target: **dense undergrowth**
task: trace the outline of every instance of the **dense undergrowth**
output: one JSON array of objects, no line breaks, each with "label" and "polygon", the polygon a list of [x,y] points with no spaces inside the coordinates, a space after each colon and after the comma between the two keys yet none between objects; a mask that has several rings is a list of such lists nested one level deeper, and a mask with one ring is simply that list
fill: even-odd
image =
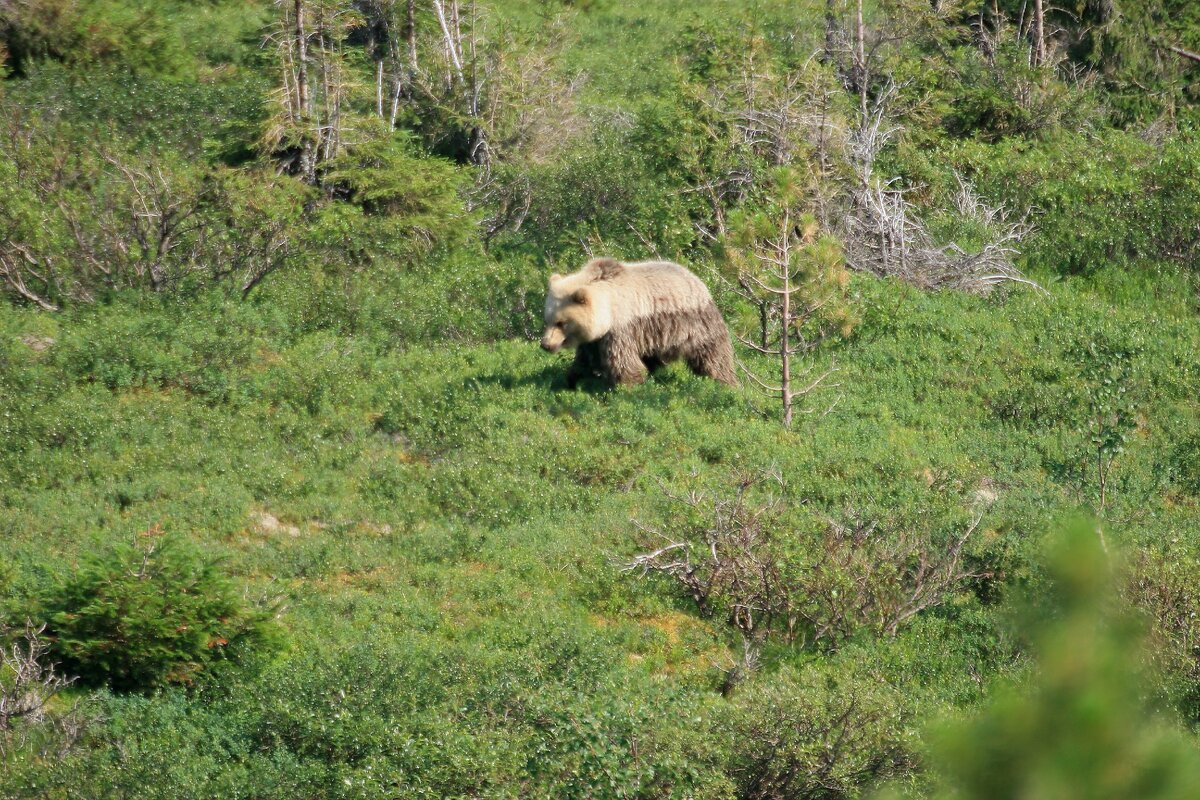
[{"label": "dense undergrowth", "polygon": [[[995,231],[949,202],[961,180],[1034,221],[1016,265],[1043,288],[1011,283],[986,294],[924,291],[896,278],[855,273],[841,290],[855,322],[804,356],[816,375],[836,367],[785,431],[773,398],[694,377],[677,364],[638,388],[566,390],[566,360],[536,347],[545,275],[577,264],[588,250],[683,259],[708,280],[733,327],[751,336],[755,316],[729,280],[724,226],[769,201],[772,158],[810,166],[804,189],[823,225],[853,246],[854,229],[838,227],[857,162],[804,137],[764,152],[739,142],[721,99],[739,93],[747,54],[847,129],[855,119],[852,69],[809,58],[822,43],[825,4],[702,2],[683,15],[669,3],[495,4],[488,33],[511,49],[491,64],[504,88],[481,131],[449,98],[410,97],[393,132],[374,119],[373,39],[353,25],[328,65],[347,68],[348,145],[304,175],[304,126],[277,116],[278,55],[258,46],[283,6],[254,2],[73,4],[34,0],[0,7],[9,78],[0,87],[0,215],[6,302],[0,308],[0,639],[17,648],[0,672],[0,691],[15,684],[28,619],[48,648],[43,661],[79,680],[33,713],[0,717],[0,797],[527,797],[832,798],[876,793],[982,798],[1005,772],[1032,797],[1061,797],[1082,750],[1122,766],[1120,777],[1074,786],[1077,796],[1189,796],[1200,704],[1196,580],[1200,579],[1200,322],[1195,263],[1200,175],[1192,70],[1166,69],[1138,49],[1144,18],[1133,10],[1088,34],[1061,33],[1062,62],[1031,72],[1020,39],[997,22],[997,52],[984,59],[961,16],[939,7],[879,46],[868,89],[874,98],[896,77],[901,99],[887,112],[905,131],[877,154],[876,169],[903,177],[916,217],[941,241],[981,249]],[[737,595],[695,598],[670,579],[626,568],[667,534],[702,529],[722,498],[749,484],[753,508],[775,504],[757,566],[793,589],[789,607],[759,628],[736,622]],[[952,581],[904,606],[909,591],[962,540]],[[1056,555],[1051,534],[1082,508],[1100,521],[1072,528],[1076,557]],[[872,31],[929,4],[879,3],[867,5]],[[1188,5],[1167,31],[1196,47]],[[404,4],[349,3],[363,18]],[[767,372],[770,360],[744,351],[738,357]]]}]

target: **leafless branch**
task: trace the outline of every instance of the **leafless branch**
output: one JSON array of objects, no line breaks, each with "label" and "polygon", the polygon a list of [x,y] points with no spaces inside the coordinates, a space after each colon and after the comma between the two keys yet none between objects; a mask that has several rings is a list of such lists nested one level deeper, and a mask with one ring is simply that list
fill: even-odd
[{"label": "leafless branch", "polygon": [[[722,615],[741,636],[744,648],[743,661],[728,672],[752,669],[762,643],[773,634],[786,640],[833,646],[863,627],[892,637],[915,616],[941,603],[970,580],[990,574],[963,566],[965,546],[981,525],[982,515],[943,545],[925,533],[902,529],[883,531],[881,521],[850,516],[846,522],[825,516],[824,525],[805,539],[798,529],[784,532],[785,521],[795,518],[794,509],[787,515],[779,494],[757,504],[751,501],[751,489],[770,487],[785,488],[781,475],[739,477],[731,496],[711,495],[693,491],[682,497],[666,496],[691,511],[670,521],[665,531],[633,521],[644,541],[667,542],[632,558],[623,570],[643,576],[657,574],[671,578],[704,616]],[[802,542],[803,555],[796,556],[794,547]],[[699,513],[700,522],[687,522]]]},{"label": "leafless branch", "polygon": [[1168,44],[1164,44],[1166,49],[1174,53],[1194,62],[1200,63],[1200,54],[1175,45]]},{"label": "leafless branch", "polygon": [[850,139],[849,155],[857,178],[851,196],[851,209],[843,229],[849,263],[858,270],[897,277],[925,289],[951,288],[983,294],[1001,283],[1015,283],[1041,289],[1036,283],[1024,277],[1013,263],[1020,243],[1034,231],[1027,214],[1016,218],[1005,207],[986,205],[966,179],[957,175],[958,188],[953,199],[957,215],[990,233],[991,238],[975,252],[968,252],[955,243],[937,246],[924,221],[918,217],[896,178],[881,181],[873,174],[876,159],[898,128],[885,126],[886,109],[898,90],[891,83],[876,100]]},{"label": "leafless branch", "polygon": [[49,646],[43,636],[47,625],[36,626],[28,621],[23,631],[9,648],[0,651],[0,735],[12,729],[16,719],[36,721],[42,717],[47,704],[56,695],[72,683],[74,679],[63,676],[52,663],[47,663]]}]

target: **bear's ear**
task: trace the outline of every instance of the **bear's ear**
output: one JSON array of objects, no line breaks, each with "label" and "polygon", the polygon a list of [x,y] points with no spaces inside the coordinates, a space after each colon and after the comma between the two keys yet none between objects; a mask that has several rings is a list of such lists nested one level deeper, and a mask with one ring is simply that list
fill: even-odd
[{"label": "bear's ear", "polygon": [[576,304],[583,305],[587,305],[590,299],[589,294],[585,287],[574,291],[571,297],[571,301]]},{"label": "bear's ear", "polygon": [[558,273],[552,273],[549,278],[549,282],[552,284],[559,282],[563,276]]},{"label": "bear's ear", "polygon": [[589,262],[588,266],[595,280],[608,280],[617,276],[623,271],[624,265],[615,259],[611,258],[598,258]]}]

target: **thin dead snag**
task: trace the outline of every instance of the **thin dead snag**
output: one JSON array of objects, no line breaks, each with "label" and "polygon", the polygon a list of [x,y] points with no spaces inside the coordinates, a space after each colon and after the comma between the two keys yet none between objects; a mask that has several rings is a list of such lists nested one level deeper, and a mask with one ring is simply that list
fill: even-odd
[{"label": "thin dead snag", "polygon": [[[880,635],[894,636],[919,613],[941,604],[970,581],[991,574],[966,565],[965,548],[983,520],[979,515],[962,531],[941,542],[927,531],[883,530],[878,520],[823,518],[811,532],[787,528],[783,511],[790,510],[780,496],[785,484],[777,473],[739,478],[731,497],[693,491],[681,496],[663,493],[684,510],[664,529],[633,522],[643,541],[653,547],[629,561],[623,570],[643,576],[654,574],[670,577],[704,617],[723,617],[740,635],[743,646],[741,662],[728,671],[727,689],[755,668],[763,642],[773,635],[789,643],[833,647],[864,627]],[[767,488],[778,492],[761,503],[750,497]]]},{"label": "thin dead snag", "polygon": [[262,139],[263,148],[279,157],[281,167],[299,176],[308,183],[316,183],[318,166],[342,153],[348,133],[348,121],[353,118],[348,112],[351,93],[356,87],[345,43],[351,32],[363,24],[362,16],[349,7],[329,0],[275,0],[277,11],[276,25],[266,38],[266,45],[275,50],[280,72],[280,86],[276,93],[280,111]]}]

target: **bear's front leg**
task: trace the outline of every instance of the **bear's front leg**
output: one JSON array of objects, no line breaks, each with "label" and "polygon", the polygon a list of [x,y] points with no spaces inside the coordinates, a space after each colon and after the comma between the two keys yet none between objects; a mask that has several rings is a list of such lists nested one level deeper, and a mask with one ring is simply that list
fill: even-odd
[{"label": "bear's front leg", "polygon": [[587,342],[579,345],[576,349],[574,359],[567,373],[566,380],[568,388],[575,389],[580,379],[586,377],[595,375],[599,367],[600,359],[599,346],[595,343]]},{"label": "bear's front leg", "polygon": [[630,337],[610,333],[606,338],[607,342],[603,352],[604,369],[606,377],[613,385],[639,385],[647,379],[647,371],[636,342]]}]

